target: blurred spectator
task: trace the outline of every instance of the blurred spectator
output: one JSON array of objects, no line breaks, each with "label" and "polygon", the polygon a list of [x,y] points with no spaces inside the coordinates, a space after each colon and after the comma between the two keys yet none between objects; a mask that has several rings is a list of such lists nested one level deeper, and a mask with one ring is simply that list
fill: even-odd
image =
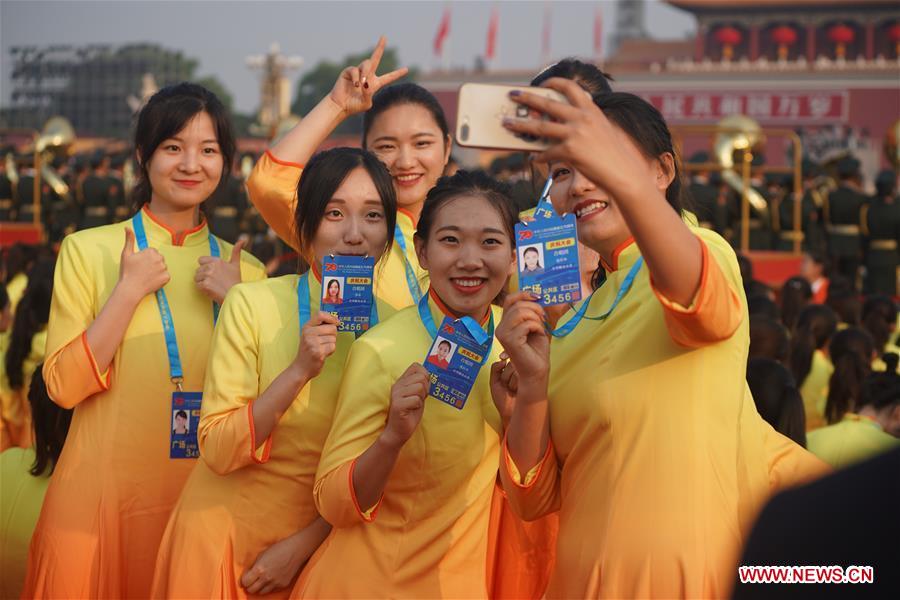
[{"label": "blurred spectator", "polygon": [[749,358],[769,358],[785,365],[789,355],[789,331],[777,320],[761,314],[753,314],[750,319],[750,337]]},{"label": "blurred spectator", "polygon": [[774,300],[768,295],[759,294],[749,295],[747,300],[748,304],[748,312],[751,317],[761,315],[776,320],[780,320],[778,307]]},{"label": "blurred spectator", "polygon": [[34,446],[27,448],[12,447],[0,453],[0,536],[3,550],[0,554],[0,598],[20,598],[26,571],[26,561],[31,537],[39,515],[50,477],[58,460],[66,438],[73,413],[72,409],[62,409],[49,399],[41,372],[42,365],[37,365],[30,386],[28,397],[34,428]]},{"label": "blurred spectator", "polygon": [[842,277],[834,277],[830,281],[826,303],[829,307],[833,309],[838,316],[839,328],[850,326],[858,326],[860,322],[861,303],[858,293],[848,280]]},{"label": "blurred spectator", "polygon": [[811,302],[815,304],[824,304],[828,296],[829,280],[826,275],[827,273],[827,259],[825,255],[817,251],[808,251],[804,256],[801,266],[800,276],[807,280],[811,286],[812,294]]},{"label": "blurred spectator", "polygon": [[771,288],[765,284],[754,279],[752,262],[744,255],[738,253],[737,258],[743,282],[745,293],[748,298],[755,295],[764,295],[774,300],[775,295]]},{"label": "blurred spectator", "polygon": [[[862,310],[862,327],[873,337],[877,353],[894,351],[895,346],[890,344],[891,338],[897,327],[897,307],[891,297],[880,295],[866,297]],[[884,370],[882,366],[875,370]]]},{"label": "blurred spectator", "polygon": [[758,412],[775,430],[802,446],[806,447],[805,420],[803,402],[790,373],[782,364],[767,358],[751,358],[748,363],[747,372],[747,380]]},{"label": "blurred spectator", "polygon": [[788,279],[784,284],[781,291],[781,316],[782,322],[789,330],[793,329],[800,311],[810,303],[812,296],[812,290],[810,284],[804,277],[796,276]]},{"label": "blurred spectator", "polygon": [[900,598],[900,543],[900,519],[896,518],[900,497],[900,450],[896,450],[800,487],[783,492],[772,499],[762,512],[748,539],[740,564],[749,566],[774,565],[838,565],[845,568],[852,565],[865,565],[873,568],[874,582],[861,585],[836,585],[832,583],[787,585],[781,584],[735,583],[732,598],[736,600],[810,599],[817,600],[852,597],[856,599]]},{"label": "blurred spectator", "polygon": [[886,372],[873,372],[865,378],[857,405],[844,415],[840,422],[809,433],[809,450],[834,467],[841,468],[895,448],[900,448],[900,377],[897,373],[899,355],[889,352],[883,359],[889,368]]},{"label": "blurred spectator", "polygon": [[803,399],[807,432],[825,425],[825,407],[827,399],[829,381],[834,369],[832,364],[826,353],[829,343],[837,328],[837,316],[832,309],[823,305],[813,304],[806,307],[801,311],[792,335],[789,362],[792,375],[797,383]]},{"label": "blurred spectator", "polygon": [[872,337],[864,330],[853,326],[836,332],[829,345],[829,354],[834,370],[829,380],[829,386],[825,409],[825,416],[828,424],[838,423],[846,413],[855,411],[860,401],[863,383],[871,371],[871,363],[877,355]]},{"label": "blurred spectator", "polygon": [[0,378],[0,420],[2,424],[0,431],[0,451],[11,446],[27,447],[31,446],[31,416],[27,400],[27,391],[36,365],[43,360],[46,342],[46,326],[49,316],[55,261],[46,257],[38,260],[28,273],[28,285],[14,315],[11,333],[3,357],[2,372]]},{"label": "blurred spectator", "polygon": [[861,250],[860,222],[862,207],[868,201],[860,188],[860,162],[851,156],[846,156],[837,162],[837,173],[840,181],[838,187],[827,196],[823,210],[828,238],[828,247],[836,272],[851,282],[853,288],[857,288],[857,277],[860,264]]}]

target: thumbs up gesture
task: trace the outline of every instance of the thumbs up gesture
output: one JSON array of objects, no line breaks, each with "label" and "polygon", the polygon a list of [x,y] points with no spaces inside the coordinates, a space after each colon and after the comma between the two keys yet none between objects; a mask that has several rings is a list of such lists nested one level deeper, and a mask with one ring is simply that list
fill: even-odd
[{"label": "thumbs up gesture", "polygon": [[234,285],[241,282],[240,258],[241,252],[247,241],[242,239],[234,245],[229,260],[207,256],[203,256],[198,259],[199,266],[195,275],[195,281],[199,289],[206,295],[214,301],[221,304],[228,290]]},{"label": "thumbs up gesture", "polygon": [[137,301],[163,287],[171,279],[163,257],[156,249],[150,248],[135,252],[135,236],[131,228],[125,228],[125,243],[121,255],[119,280],[117,286],[125,290]]}]

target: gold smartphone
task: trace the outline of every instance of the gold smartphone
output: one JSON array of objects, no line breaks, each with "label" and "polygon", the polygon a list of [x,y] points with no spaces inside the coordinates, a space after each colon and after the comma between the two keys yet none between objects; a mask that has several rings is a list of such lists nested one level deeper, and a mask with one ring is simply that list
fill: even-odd
[{"label": "gold smartphone", "polygon": [[511,90],[522,90],[555,100],[568,103],[567,99],[561,94],[549,88],[487,84],[467,83],[462,85],[459,92],[456,131],[456,141],[460,146],[491,149],[522,151],[542,151],[550,145],[549,140],[515,133],[503,127],[502,122],[505,117],[550,119],[545,115],[515,102],[508,96]]}]

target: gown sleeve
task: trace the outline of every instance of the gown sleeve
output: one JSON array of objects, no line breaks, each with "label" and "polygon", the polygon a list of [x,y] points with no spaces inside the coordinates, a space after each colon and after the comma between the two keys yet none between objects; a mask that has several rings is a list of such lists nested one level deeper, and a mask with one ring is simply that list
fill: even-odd
[{"label": "gown sleeve", "polygon": [[347,361],[331,430],[325,444],[318,468],[314,493],[316,505],[323,518],[336,527],[346,527],[362,522],[374,521],[381,499],[372,507],[363,507],[358,504],[353,485],[353,471],[356,459],[366,451],[378,438],[384,429],[390,406],[390,393],[393,382],[379,352],[362,337],[352,345]]},{"label": "gown sleeve", "polygon": [[552,443],[548,443],[548,447],[541,461],[522,476],[509,453],[505,437],[501,449],[500,478],[508,500],[514,511],[525,521],[532,521],[560,509],[560,490],[559,467]]},{"label": "gown sleeve", "polygon": [[247,181],[248,194],[251,201],[265,221],[285,243],[298,250],[298,241],[294,227],[294,212],[297,200],[297,185],[304,166],[277,159],[268,149],[257,163]]},{"label": "gown sleeve", "polygon": [[663,307],[665,320],[670,336],[677,344],[689,348],[697,348],[727,339],[736,331],[742,320],[744,311],[741,298],[737,291],[739,279],[734,279],[737,266],[733,251],[719,247],[714,241],[700,238],[702,253],[701,282],[692,302],[686,307],[665,297],[656,287],[651,276],[651,286],[657,298]]},{"label": "gown sleeve", "polygon": [[86,338],[86,331],[97,315],[95,295],[90,285],[92,278],[97,276],[96,265],[102,262],[86,256],[86,250],[74,236],[63,239],[54,274],[54,284],[48,326],[46,356],[42,371],[49,396],[55,403],[64,408],[72,408],[93,395],[108,390],[111,384],[113,365],[101,373]]},{"label": "gown sleeve", "polygon": [[221,475],[255,463],[263,463],[268,460],[271,446],[271,436],[257,449],[261,441],[256,438],[252,416],[252,404],[259,394],[257,321],[243,285],[238,285],[230,290],[222,307],[213,337],[205,379],[200,422],[198,430],[198,443],[201,456],[213,471]]}]

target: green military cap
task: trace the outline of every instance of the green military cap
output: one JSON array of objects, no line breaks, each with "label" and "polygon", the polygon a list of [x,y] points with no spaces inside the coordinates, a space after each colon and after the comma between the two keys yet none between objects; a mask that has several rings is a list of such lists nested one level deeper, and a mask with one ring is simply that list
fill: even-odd
[{"label": "green military cap", "polygon": [[754,154],[751,162],[751,166],[755,167],[762,166],[766,163],[764,153],[757,153]]},{"label": "green military cap", "polygon": [[779,185],[779,186],[784,184],[784,178],[782,174],[778,173],[766,173],[764,176],[764,181],[766,185]]},{"label": "green military cap", "polygon": [[699,164],[706,163],[710,162],[710,158],[708,153],[704,151],[698,151],[691,155],[688,161],[691,164]]},{"label": "green military cap", "polygon": [[819,164],[808,158],[803,158],[801,165],[801,171],[803,177],[813,177],[817,176],[821,174],[821,167]]},{"label": "green military cap", "polygon": [[123,167],[127,159],[127,154],[123,154],[119,153],[121,154],[116,154],[111,157],[110,164],[111,168],[119,168]]},{"label": "green military cap", "polygon": [[838,160],[836,164],[838,175],[842,177],[851,177],[857,174],[860,168],[860,161],[854,157],[849,155]]}]

